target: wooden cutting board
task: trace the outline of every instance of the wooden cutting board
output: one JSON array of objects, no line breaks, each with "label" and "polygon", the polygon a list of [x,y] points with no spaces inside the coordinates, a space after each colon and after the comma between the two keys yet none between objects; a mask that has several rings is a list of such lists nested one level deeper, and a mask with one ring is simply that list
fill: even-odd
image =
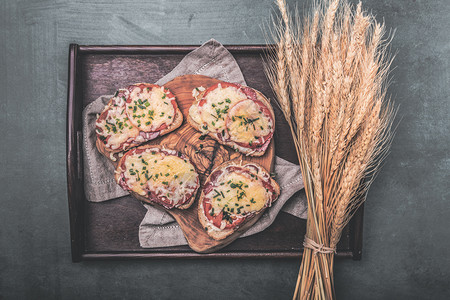
[{"label": "wooden cutting board", "polygon": [[[192,127],[186,120],[190,106],[193,102],[192,90],[196,87],[202,86],[206,88],[221,81],[217,79],[212,78],[201,75],[186,75],[178,77],[164,85],[175,95],[179,107],[182,112],[184,119],[181,127],[166,135],[149,142],[149,144],[162,145],[181,152],[188,156],[199,174],[201,184],[200,189],[202,189],[204,183],[211,171],[224,162],[231,160],[240,160],[254,162],[261,165],[270,172],[273,170],[274,155],[275,151],[273,138],[264,156],[256,157],[246,156],[228,147],[223,146],[211,138],[206,136],[204,140],[200,140],[201,134]],[[136,198],[151,205],[167,212],[174,217],[180,226],[189,245],[195,251],[201,253],[210,253],[219,250],[232,242],[253,225],[259,218],[263,212],[257,215],[247,223],[242,226],[234,233],[225,239],[217,241],[208,236],[198,219],[198,199],[200,195],[200,190],[196,200],[190,208],[185,210],[174,209],[168,210],[159,205],[149,202],[149,200],[135,193],[131,194]],[[199,148],[202,143],[203,147]]]}]

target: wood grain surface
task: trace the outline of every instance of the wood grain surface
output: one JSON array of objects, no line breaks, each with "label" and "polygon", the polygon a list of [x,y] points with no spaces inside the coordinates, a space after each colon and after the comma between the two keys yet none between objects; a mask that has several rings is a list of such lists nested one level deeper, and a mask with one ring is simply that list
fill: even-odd
[{"label": "wood grain surface", "polygon": [[[163,85],[167,88],[175,95],[179,107],[184,117],[183,123],[181,127],[170,133],[149,142],[147,144],[164,146],[169,149],[174,149],[187,155],[195,167],[200,179],[200,189],[202,189],[205,182],[211,171],[225,162],[233,160],[240,161],[245,161],[257,163],[265,168],[268,172],[272,171],[275,152],[273,138],[264,155],[258,157],[246,156],[236,151],[229,147],[222,145],[207,135],[202,139],[202,134],[191,126],[187,120],[189,109],[193,102],[192,90],[197,87],[202,86],[206,88],[222,81],[202,75],[183,75]],[[259,213],[253,218],[240,227],[237,231],[228,237],[219,241],[215,240],[208,235],[198,219],[198,199],[201,192],[197,193],[197,199],[189,209],[166,209],[160,205],[153,203],[144,197],[132,192],[131,194],[136,198],[168,213],[173,216],[180,226],[189,245],[193,250],[199,253],[210,253],[226,246],[235,240],[252,226],[257,221],[264,211],[264,210]]]}]

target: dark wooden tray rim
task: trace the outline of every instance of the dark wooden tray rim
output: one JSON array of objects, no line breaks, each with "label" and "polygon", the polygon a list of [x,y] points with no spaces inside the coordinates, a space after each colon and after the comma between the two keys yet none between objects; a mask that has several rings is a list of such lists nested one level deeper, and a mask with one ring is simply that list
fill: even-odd
[{"label": "dark wooden tray rim", "polygon": [[[84,192],[81,143],[82,139],[81,128],[81,120],[82,104],[76,99],[81,88],[77,83],[78,60],[81,55],[110,54],[115,55],[176,54],[186,54],[198,47],[198,45],[159,45],[155,46],[133,45],[122,46],[118,45],[85,45],[71,44],[69,50],[68,84],[66,153],[68,198],[69,209],[72,261],[77,262],[85,260],[112,260],[157,259],[185,258],[189,259],[206,258],[226,259],[233,258],[300,258],[302,254],[298,249],[283,249],[267,251],[259,251],[255,249],[246,251],[220,252],[208,254],[200,254],[177,247],[137,251],[102,251],[92,252],[84,250],[84,235],[83,202],[86,201]],[[354,216],[348,226],[349,244],[349,249],[337,250],[336,258],[351,258],[355,260],[361,260],[362,250],[363,207],[361,207]],[[268,45],[227,45],[226,47],[233,55],[262,55],[268,49]]]}]

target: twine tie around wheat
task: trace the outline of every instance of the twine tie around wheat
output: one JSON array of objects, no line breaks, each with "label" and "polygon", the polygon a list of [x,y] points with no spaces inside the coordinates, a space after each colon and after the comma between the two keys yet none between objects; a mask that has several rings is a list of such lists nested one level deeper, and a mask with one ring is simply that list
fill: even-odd
[{"label": "twine tie around wheat", "polygon": [[317,253],[328,254],[332,253],[336,253],[336,249],[335,248],[327,247],[323,244],[319,244],[313,240],[305,236],[304,240],[303,245],[305,248],[308,248],[313,250],[313,254],[316,255]]}]

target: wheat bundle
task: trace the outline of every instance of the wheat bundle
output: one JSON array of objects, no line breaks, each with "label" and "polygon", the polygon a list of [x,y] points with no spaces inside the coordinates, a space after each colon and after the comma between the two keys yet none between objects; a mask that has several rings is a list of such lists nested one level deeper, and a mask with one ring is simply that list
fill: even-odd
[{"label": "wheat bundle", "polygon": [[389,40],[383,39],[385,32],[384,24],[378,23],[372,15],[362,10],[361,3],[354,8],[345,0],[328,0],[314,6],[311,13],[300,19],[297,13],[291,16],[284,0],[276,0],[281,17],[275,21],[273,34],[277,44],[267,56],[266,72],[280,107],[290,127],[300,164],[308,202],[307,230],[304,242],[304,252],[293,299],[335,299],[333,279],[333,262],[335,250],[343,229],[365,199],[368,190],[392,141],[392,124],[395,114],[392,103],[386,96],[388,72],[392,60],[387,51]]}]

